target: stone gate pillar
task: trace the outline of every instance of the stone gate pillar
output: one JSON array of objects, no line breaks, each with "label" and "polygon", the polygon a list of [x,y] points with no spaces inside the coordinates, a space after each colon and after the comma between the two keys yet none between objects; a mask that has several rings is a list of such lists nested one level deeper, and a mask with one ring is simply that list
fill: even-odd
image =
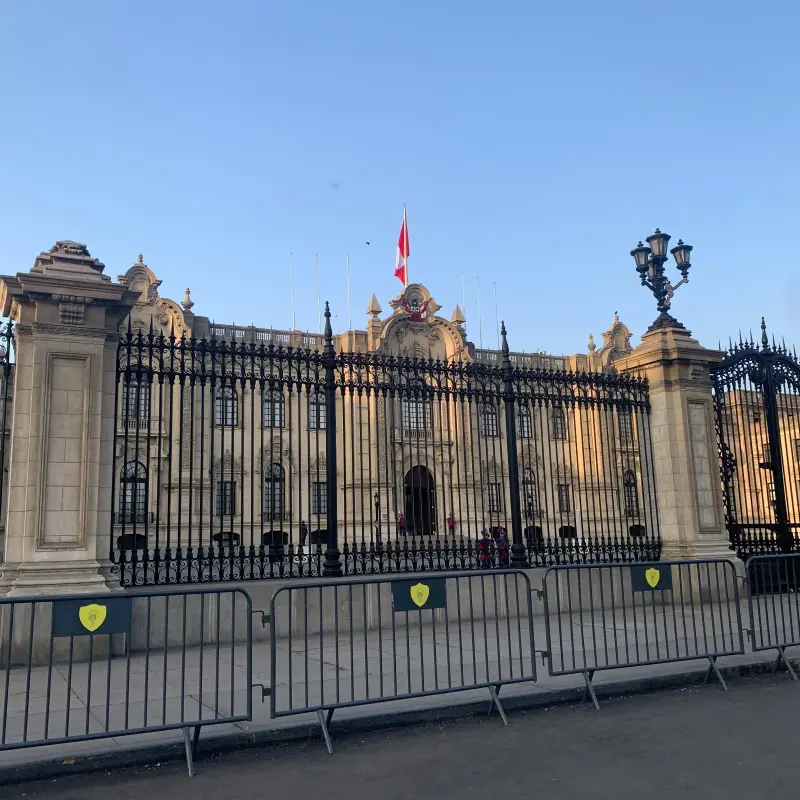
[{"label": "stone gate pillar", "polygon": [[651,328],[642,338],[641,344],[625,357],[613,363],[620,372],[642,375],[648,379],[650,388],[652,444],[660,530],[663,543],[662,559],[737,558],[730,548],[724,519],[709,367],[723,358],[723,353],[702,347],[681,324],[673,320],[664,326]]},{"label": "stone gate pillar", "polygon": [[59,241],[49,252],[40,254],[29,272],[0,278],[0,302],[2,313],[15,321],[15,379],[10,444],[8,507],[5,540],[5,562],[0,567],[0,594],[31,595],[106,591],[115,584],[108,561],[114,440],[115,363],[119,323],[125,318],[140,294],[103,276],[104,264],[91,256],[85,245],[70,241]]}]

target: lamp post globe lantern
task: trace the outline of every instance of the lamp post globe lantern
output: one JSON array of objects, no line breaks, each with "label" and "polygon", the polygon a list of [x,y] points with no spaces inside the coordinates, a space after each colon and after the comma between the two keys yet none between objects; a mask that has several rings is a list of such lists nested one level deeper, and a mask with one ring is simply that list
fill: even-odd
[{"label": "lamp post globe lantern", "polygon": [[[657,228],[655,232],[646,238],[647,246],[640,241],[630,253],[634,260],[642,285],[650,289],[655,298],[659,315],[648,330],[653,330],[662,327],[684,327],[670,313],[671,303],[674,293],[679,287],[688,282],[688,272],[691,265],[690,256],[693,248],[679,239],[676,246],[668,251],[668,247],[671,236]],[[668,259],[668,253],[673,256],[682,279],[673,285],[665,273],[665,265]]]}]

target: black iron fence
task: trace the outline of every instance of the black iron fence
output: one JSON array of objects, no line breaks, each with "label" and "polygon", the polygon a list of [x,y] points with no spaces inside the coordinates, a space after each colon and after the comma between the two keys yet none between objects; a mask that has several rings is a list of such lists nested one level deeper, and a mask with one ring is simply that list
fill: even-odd
[{"label": "black iron fence", "polygon": [[733,548],[742,559],[755,555],[800,551],[800,364],[794,351],[770,341],[762,318],[762,334],[760,343],[750,339],[731,346],[724,360],[713,368],[712,373],[726,524]]},{"label": "black iron fence", "polygon": [[336,709],[485,688],[505,725],[507,720],[498,696],[502,686],[536,680],[532,602],[529,576],[519,570],[497,572],[453,572],[446,575],[417,575],[410,579],[377,576],[325,583],[304,582],[285,585],[274,594],[271,606],[271,715],[279,717],[316,712],[328,750],[333,752],[328,727]]},{"label": "black iron fence", "polygon": [[709,677],[714,672],[722,685],[727,688],[716,662],[718,657],[745,653],[737,577],[733,564],[726,560],[645,563],[627,566],[617,565],[562,566],[549,568],[543,580],[547,644],[546,654],[550,675],[583,674],[588,694],[599,709],[592,682],[594,674],[600,670],[700,659],[709,660]]},{"label": "black iron fence", "polygon": [[132,592],[87,596],[0,599],[0,751],[178,729],[182,730],[190,776],[202,727],[252,719],[252,613],[250,597],[239,589],[192,589],[168,594]]},{"label": "black iron fence", "polygon": [[561,372],[514,368],[503,331],[503,355],[499,367],[458,359],[446,361],[372,353],[335,352],[328,310],[323,352],[253,341],[180,338],[130,328],[119,344],[114,502],[109,551],[127,585],[535,566],[563,563],[610,562],[658,559],[660,550],[646,382],[614,374]]},{"label": "black iron fence", "polygon": [[10,442],[14,375],[13,330],[13,322],[9,320],[0,324],[0,476],[0,563],[4,561],[5,545],[5,525],[7,513],[8,485],[8,469],[11,440]]}]

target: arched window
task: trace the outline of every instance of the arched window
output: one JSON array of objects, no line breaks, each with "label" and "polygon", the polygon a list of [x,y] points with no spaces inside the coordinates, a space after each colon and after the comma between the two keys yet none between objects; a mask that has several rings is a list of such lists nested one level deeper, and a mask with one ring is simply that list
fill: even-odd
[{"label": "arched window", "polygon": [[552,409],[551,419],[552,421],[552,438],[555,440],[565,440],[567,437],[566,418],[563,408],[557,407]]},{"label": "arched window", "polygon": [[145,377],[134,375],[125,376],[122,391],[122,412],[123,424],[125,428],[146,428],[149,421],[150,395],[150,385]]},{"label": "arched window", "polygon": [[532,437],[532,421],[530,408],[523,406],[517,410],[517,437],[523,439],[528,439]]},{"label": "arched window", "polygon": [[263,426],[266,428],[284,428],[284,397],[281,391],[272,389],[265,392],[263,402]]},{"label": "arched window", "polygon": [[623,492],[624,508],[626,516],[639,516],[639,507],[637,485],[636,477],[633,471],[628,470],[623,473]]},{"label": "arched window", "polygon": [[537,516],[539,511],[538,492],[535,475],[531,469],[525,468],[522,475],[523,511],[526,521],[532,520]]},{"label": "arched window", "polygon": [[496,437],[498,434],[498,417],[497,408],[492,402],[486,402],[481,406],[480,413],[480,432],[483,437]]},{"label": "arched window", "polygon": [[327,428],[327,417],[326,398],[324,393],[320,390],[312,390],[309,395],[309,428],[313,430],[322,430]]},{"label": "arched window", "polygon": [[264,502],[264,515],[267,520],[279,520],[283,519],[284,509],[284,496],[285,474],[282,465],[276,462],[268,465],[265,471]]},{"label": "arched window", "polygon": [[235,427],[238,423],[238,409],[237,394],[234,388],[230,386],[224,386],[217,389],[215,400],[215,424],[219,427]]},{"label": "arched window", "polygon": [[426,389],[422,383],[415,386],[404,387],[408,394],[402,398],[402,419],[404,431],[421,431],[430,430],[432,423],[432,411],[430,398],[426,394]]},{"label": "arched window", "polygon": [[139,461],[128,461],[122,468],[120,479],[121,487],[119,503],[119,523],[132,524],[142,524],[146,521],[148,488],[147,483],[147,468]]}]

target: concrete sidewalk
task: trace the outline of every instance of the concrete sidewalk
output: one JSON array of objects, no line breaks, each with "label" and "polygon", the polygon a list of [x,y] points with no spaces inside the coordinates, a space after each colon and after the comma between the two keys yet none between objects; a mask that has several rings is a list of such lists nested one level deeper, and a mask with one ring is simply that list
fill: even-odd
[{"label": "concrete sidewalk", "polygon": [[[247,646],[210,643],[201,649],[157,650],[88,663],[0,671],[0,732],[7,743],[87,731],[91,733],[199,720],[205,724],[200,741],[214,740],[214,747],[232,747],[320,733],[315,713],[270,718],[270,699],[260,702],[261,688],[250,689],[247,680]],[[465,684],[521,681],[502,688],[500,701],[507,707],[549,704],[579,697],[585,681],[580,673],[550,677],[540,655],[546,646],[544,618],[534,617],[531,622],[514,619],[479,620],[479,637],[475,637],[475,626],[443,624],[348,632],[310,634],[277,641],[275,707],[278,712],[338,703],[373,701],[376,697],[445,689]],[[580,669],[587,664],[613,664],[617,660],[650,660],[691,656],[706,647],[718,652],[737,649],[738,624],[721,631],[721,620],[736,621],[736,607],[708,605],[688,618],[660,608],[656,619],[617,620],[593,614],[580,620],[563,616],[553,620],[552,630],[561,631],[561,641],[554,640],[549,658],[559,669]],[[0,781],[20,776],[20,769],[40,769],[42,762],[118,763],[166,757],[184,744],[179,729],[0,752]],[[464,714],[487,709],[491,694],[485,688],[337,709],[331,729],[334,737],[338,725],[370,726]],[[681,661],[598,671],[595,680],[598,694],[634,691],[694,680],[708,669],[708,660]],[[253,644],[253,684],[271,685],[271,653],[267,641]],[[729,674],[771,661],[772,653],[749,653],[721,657],[719,666]],[[252,720],[218,723],[214,720],[249,716],[248,703],[252,695]]]}]

